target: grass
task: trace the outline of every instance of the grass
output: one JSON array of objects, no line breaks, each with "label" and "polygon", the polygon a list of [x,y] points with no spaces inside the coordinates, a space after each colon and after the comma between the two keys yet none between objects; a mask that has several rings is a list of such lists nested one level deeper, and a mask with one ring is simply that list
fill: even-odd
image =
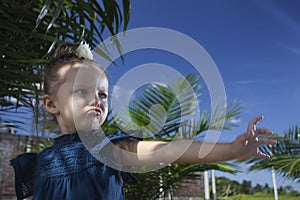
[{"label": "grass", "polygon": [[[259,193],[255,193],[257,194],[249,195],[242,194],[229,197],[228,200],[274,200],[274,195],[270,194]],[[283,196],[279,195],[278,199],[281,200],[299,200],[300,198],[299,196],[293,196],[285,195]]]}]

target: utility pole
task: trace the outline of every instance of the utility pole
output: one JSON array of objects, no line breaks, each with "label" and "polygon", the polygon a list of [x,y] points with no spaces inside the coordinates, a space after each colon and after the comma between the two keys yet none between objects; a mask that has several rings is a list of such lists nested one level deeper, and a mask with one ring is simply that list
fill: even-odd
[{"label": "utility pole", "polygon": [[274,168],[272,165],[272,178],[273,182],[274,194],[274,200],[278,200],[278,193],[276,179],[276,173]]},{"label": "utility pole", "polygon": [[[273,186],[274,194],[274,200],[278,200],[278,193],[276,179],[276,173],[274,168],[273,165],[271,169],[272,173]],[[271,145],[269,146],[271,150],[270,155],[271,156],[272,156],[273,146]]]},{"label": "utility pole", "polygon": [[211,171],[212,188],[213,200],[216,200],[217,199],[216,186],[215,175],[215,171],[213,168]]},{"label": "utility pole", "polygon": [[204,188],[205,196],[205,200],[209,200],[210,199],[209,184],[208,171],[206,171],[208,170],[204,171]]}]

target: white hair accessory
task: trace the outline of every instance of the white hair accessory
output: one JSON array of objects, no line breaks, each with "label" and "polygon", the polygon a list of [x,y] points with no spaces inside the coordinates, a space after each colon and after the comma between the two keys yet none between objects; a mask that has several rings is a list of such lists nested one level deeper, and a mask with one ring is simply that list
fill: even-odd
[{"label": "white hair accessory", "polygon": [[91,59],[93,59],[93,55],[90,48],[88,44],[84,42],[81,42],[77,49],[74,51],[76,52],[74,52],[77,57],[82,58],[80,57]]}]

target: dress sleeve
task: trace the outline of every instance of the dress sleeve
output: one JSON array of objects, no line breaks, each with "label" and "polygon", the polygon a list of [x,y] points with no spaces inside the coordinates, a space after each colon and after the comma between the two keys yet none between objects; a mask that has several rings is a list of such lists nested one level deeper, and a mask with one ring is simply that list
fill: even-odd
[{"label": "dress sleeve", "polygon": [[17,197],[18,200],[24,199],[32,195],[33,193],[34,182],[37,158],[37,153],[26,153],[18,156],[10,161],[10,162],[14,169],[15,175],[15,190]]},{"label": "dress sleeve", "polygon": [[114,158],[113,151],[114,153],[113,148],[115,148],[115,144],[120,141],[129,139],[132,140],[138,140],[136,141],[142,140],[141,137],[142,132],[140,131],[131,131],[127,133],[121,132],[123,131],[118,131],[116,134],[112,135],[106,135],[106,137],[102,138],[100,142],[96,145],[89,149],[91,154],[98,160],[102,163],[110,167],[122,172],[121,174],[124,181],[125,182],[129,184],[136,184],[137,182],[136,178],[130,173],[126,171],[130,171],[127,166],[126,169],[128,170],[123,171],[124,167]]},{"label": "dress sleeve", "polygon": [[[140,141],[142,141],[142,131],[130,131],[127,133],[125,133],[120,131],[116,133],[118,134],[113,135],[109,135],[108,137],[110,140],[110,141],[114,143],[120,141],[127,139],[135,140]],[[122,179],[123,177],[124,182],[130,185],[132,185],[137,184],[137,180],[135,176],[128,172],[122,171],[121,173]]]}]

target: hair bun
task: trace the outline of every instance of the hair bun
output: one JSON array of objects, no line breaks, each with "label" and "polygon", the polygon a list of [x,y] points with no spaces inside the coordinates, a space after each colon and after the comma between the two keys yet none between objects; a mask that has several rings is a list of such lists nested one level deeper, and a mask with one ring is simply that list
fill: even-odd
[{"label": "hair bun", "polygon": [[56,50],[54,54],[54,59],[62,59],[68,57],[72,57],[76,56],[75,53],[76,50],[79,46],[79,44],[65,43],[66,44],[61,44]]}]

